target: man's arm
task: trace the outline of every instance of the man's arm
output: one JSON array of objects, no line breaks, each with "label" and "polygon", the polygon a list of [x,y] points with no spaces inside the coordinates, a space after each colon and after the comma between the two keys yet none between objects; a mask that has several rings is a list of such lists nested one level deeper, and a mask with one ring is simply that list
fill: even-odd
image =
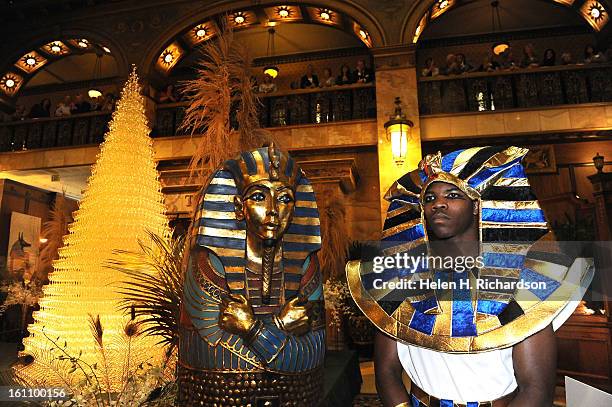
[{"label": "man's arm", "polygon": [[551,324],[541,331],[514,346],[513,351],[513,364],[519,392],[508,407],[550,407],[553,403],[556,378],[556,365],[557,353],[556,340]]},{"label": "man's arm", "polygon": [[379,395],[383,403],[384,407],[393,407],[405,402],[409,402],[409,396],[402,381],[402,375],[403,369],[398,356],[396,340],[377,330],[375,337],[374,350],[374,360],[376,387]]}]

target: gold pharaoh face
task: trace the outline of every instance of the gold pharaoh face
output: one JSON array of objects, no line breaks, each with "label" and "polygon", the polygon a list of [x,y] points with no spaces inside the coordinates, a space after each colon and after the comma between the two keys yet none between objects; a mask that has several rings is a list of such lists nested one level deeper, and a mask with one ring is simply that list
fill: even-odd
[{"label": "gold pharaoh face", "polygon": [[286,230],[291,221],[294,210],[295,200],[293,190],[285,183],[278,181],[267,181],[263,180],[253,184],[248,187],[242,196],[236,198],[236,215],[238,219],[245,219],[247,224],[247,230],[252,233],[265,240],[277,240],[281,238]]}]

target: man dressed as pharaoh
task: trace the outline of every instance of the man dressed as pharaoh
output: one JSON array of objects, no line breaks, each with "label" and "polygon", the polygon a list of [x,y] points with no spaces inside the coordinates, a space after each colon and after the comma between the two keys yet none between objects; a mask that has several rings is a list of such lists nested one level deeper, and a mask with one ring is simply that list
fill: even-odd
[{"label": "man dressed as pharaoh", "polygon": [[[592,277],[592,268],[586,259],[574,258],[548,237],[548,224],[528,182],[521,162],[528,150],[515,147],[479,147],[449,153],[443,157],[439,153],[425,157],[416,169],[396,181],[386,195],[390,203],[384,227],[382,245],[383,253],[396,261],[387,267],[379,267],[383,262],[375,258],[372,263],[350,262],[346,269],[351,292],[358,305],[379,329],[375,342],[375,369],[377,388],[385,407],[428,406],[548,407],[552,405],[556,374],[556,345],[554,332],[572,313]],[[408,392],[402,381],[404,370],[412,383]]]},{"label": "man dressed as pharaoh", "polygon": [[236,158],[225,162],[204,187],[190,232],[190,242],[185,264],[186,269],[181,320],[179,354],[179,398],[181,405],[216,406],[318,406],[322,391],[322,367],[325,347],[324,324],[322,317],[322,284],[316,253],[320,248],[320,230],[317,206],[312,188],[297,163],[272,146],[243,153]]}]

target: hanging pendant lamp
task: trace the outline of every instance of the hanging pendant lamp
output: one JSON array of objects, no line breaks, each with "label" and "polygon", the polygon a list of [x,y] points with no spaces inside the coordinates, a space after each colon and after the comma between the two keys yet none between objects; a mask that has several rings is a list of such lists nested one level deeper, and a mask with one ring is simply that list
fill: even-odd
[{"label": "hanging pendant lamp", "polygon": [[[499,0],[495,0],[491,2],[492,12],[492,31],[494,35],[496,32],[496,24],[501,34],[502,29],[501,20],[499,10]],[[501,55],[504,52],[511,46],[508,41],[503,40],[495,42],[492,46],[493,53],[497,56]],[[497,24],[495,23],[497,19]]]},{"label": "hanging pendant lamp", "polygon": [[[275,52],[275,48],[274,41],[275,29],[269,26],[268,31],[267,57],[273,57]],[[277,77],[279,73],[279,68],[272,64],[267,66],[263,68],[263,73],[273,78],[273,79]]]}]

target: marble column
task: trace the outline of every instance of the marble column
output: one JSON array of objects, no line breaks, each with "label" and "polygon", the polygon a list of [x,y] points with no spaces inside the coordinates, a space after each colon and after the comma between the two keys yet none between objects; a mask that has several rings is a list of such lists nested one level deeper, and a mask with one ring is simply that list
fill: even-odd
[{"label": "marble column", "polygon": [[[411,45],[405,46],[398,46],[377,48],[372,50],[376,71],[377,134],[378,138],[378,160],[380,188],[381,218],[383,224],[388,204],[384,197],[386,192],[393,182],[409,171],[416,168],[421,158],[421,146],[417,86],[417,73],[415,65],[415,47]],[[391,143],[386,134],[384,125],[390,118],[394,111],[394,99],[399,96],[401,98],[402,110],[406,117],[414,123],[408,142],[408,150],[405,162],[399,165],[394,162],[391,150]]]}]

